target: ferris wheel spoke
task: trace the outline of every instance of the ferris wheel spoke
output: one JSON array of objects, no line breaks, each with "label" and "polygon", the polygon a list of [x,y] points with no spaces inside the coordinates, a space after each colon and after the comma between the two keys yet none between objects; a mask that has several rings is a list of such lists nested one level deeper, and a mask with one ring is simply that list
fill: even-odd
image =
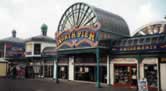
[{"label": "ferris wheel spoke", "polygon": [[86,25],[90,22],[96,17],[94,16],[90,18],[84,25]]},{"label": "ferris wheel spoke", "polygon": [[79,4],[79,8],[77,20],[76,25],[78,25],[80,17],[80,13],[81,7],[82,4]]},{"label": "ferris wheel spoke", "polygon": [[72,10],[73,22],[75,26],[75,17],[73,8],[75,7],[70,8],[72,9]]},{"label": "ferris wheel spoke", "polygon": [[91,26],[95,25],[95,24],[97,21],[96,17],[97,18],[93,12],[93,10],[88,6],[82,3],[79,3],[75,5],[72,5],[70,8],[69,7],[63,15],[60,21],[59,28],[58,26],[58,31],[62,31],[70,29],[75,27],[86,26]]},{"label": "ferris wheel spoke", "polygon": [[88,7],[85,12],[82,19],[81,20],[78,26],[80,26],[85,17],[86,16],[89,9],[89,7]]},{"label": "ferris wheel spoke", "polygon": [[73,24],[72,24],[70,19],[72,18],[70,18],[67,16],[66,15],[67,21],[67,23],[68,21],[70,25],[73,26]]},{"label": "ferris wheel spoke", "polygon": [[85,19],[84,19],[83,24],[80,25],[84,25],[85,23],[84,22],[88,21],[86,20],[89,19],[90,15],[91,17],[92,11],[89,13],[88,14]]}]

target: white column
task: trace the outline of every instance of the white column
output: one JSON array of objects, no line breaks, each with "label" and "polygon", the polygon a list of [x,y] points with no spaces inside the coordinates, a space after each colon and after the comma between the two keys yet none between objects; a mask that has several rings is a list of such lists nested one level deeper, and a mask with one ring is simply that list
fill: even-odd
[{"label": "white column", "polygon": [[110,63],[110,72],[111,84],[112,86],[114,83],[114,63]]},{"label": "white column", "polygon": [[74,80],[74,56],[70,56],[72,57],[69,57],[69,80]]},{"label": "white column", "polygon": [[54,68],[53,75],[53,79],[57,80],[58,79],[57,74],[58,76],[57,72],[57,68],[58,64],[57,63],[57,59],[55,59],[54,62]]},{"label": "white column", "polygon": [[109,55],[107,55],[107,84],[110,85],[110,64]]}]

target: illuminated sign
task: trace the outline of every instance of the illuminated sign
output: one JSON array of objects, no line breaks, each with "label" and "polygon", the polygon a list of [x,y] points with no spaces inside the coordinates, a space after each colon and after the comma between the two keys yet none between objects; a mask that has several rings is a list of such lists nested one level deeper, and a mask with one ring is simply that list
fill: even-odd
[{"label": "illuminated sign", "polygon": [[84,27],[80,28],[76,28],[71,30],[67,30],[62,32],[57,32],[56,35],[57,48],[61,49],[60,48],[64,49],[67,48],[71,48],[86,47],[96,47],[98,44],[97,37],[97,33],[98,33],[96,29],[88,27]]}]

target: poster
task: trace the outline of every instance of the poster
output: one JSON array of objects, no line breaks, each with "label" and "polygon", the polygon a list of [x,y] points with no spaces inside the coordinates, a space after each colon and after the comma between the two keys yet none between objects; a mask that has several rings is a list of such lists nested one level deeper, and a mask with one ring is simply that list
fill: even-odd
[{"label": "poster", "polygon": [[138,80],[138,91],[148,91],[148,84],[146,79],[142,79],[144,80]]}]

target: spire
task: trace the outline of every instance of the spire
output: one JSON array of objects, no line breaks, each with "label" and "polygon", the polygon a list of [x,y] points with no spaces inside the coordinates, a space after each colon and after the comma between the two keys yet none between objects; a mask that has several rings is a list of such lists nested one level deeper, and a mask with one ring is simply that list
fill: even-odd
[{"label": "spire", "polygon": [[16,30],[13,30],[12,33],[12,37],[14,37],[15,39],[16,35]]},{"label": "spire", "polygon": [[42,34],[43,36],[47,36],[47,30],[48,28],[46,24],[42,24],[41,29]]}]

